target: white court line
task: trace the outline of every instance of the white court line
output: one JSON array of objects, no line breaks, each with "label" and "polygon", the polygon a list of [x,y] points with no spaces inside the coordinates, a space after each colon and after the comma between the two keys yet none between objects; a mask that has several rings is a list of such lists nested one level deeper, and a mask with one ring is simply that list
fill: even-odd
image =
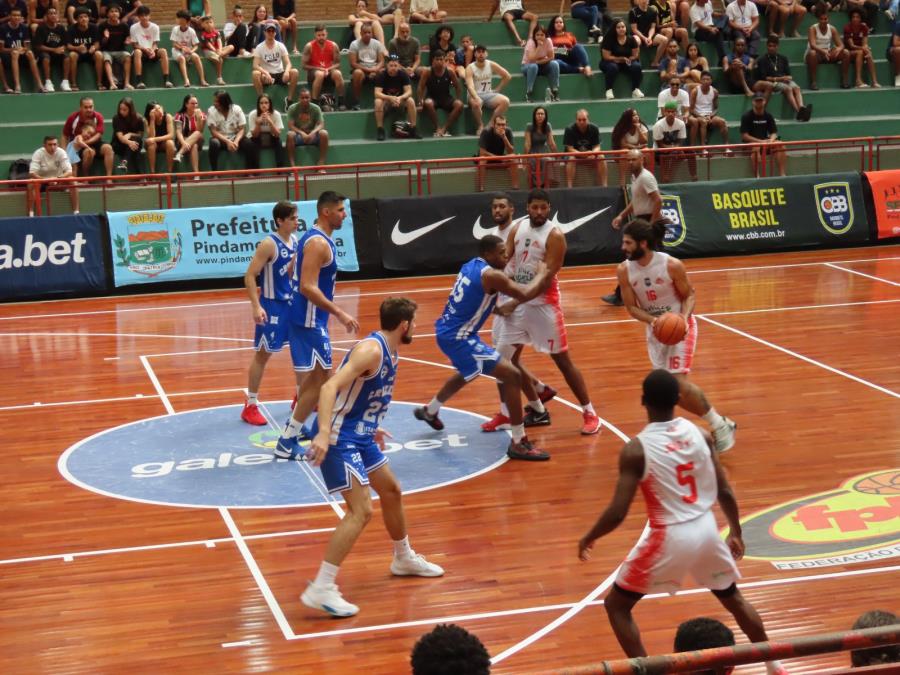
[{"label": "white court line", "polygon": [[[35,402],[31,404],[25,404],[5,406],[0,406],[0,411],[7,410],[29,409],[59,406],[64,406],[84,404],[92,404],[114,402],[155,399],[159,397],[159,394],[143,394],[139,393],[131,396],[104,398],[54,402]],[[191,396],[240,391],[245,391],[245,389],[240,387],[215,389],[184,392],[166,393],[170,398],[182,396]]]},{"label": "white court line", "polygon": [[697,318],[756,342],[823,369],[893,397],[900,399],[900,394],[891,390],[873,383],[869,381],[783,347],[709,318],[705,315],[697,315]]},{"label": "white court line", "polygon": [[129,333],[110,333],[102,332],[98,333],[90,332],[0,332],[0,337],[24,337],[28,336],[47,337],[122,337],[145,338],[182,339],[186,339],[239,342],[253,342],[253,340],[248,338],[238,338],[209,336],[187,335],[157,334]]},{"label": "white court line", "polygon": [[813,305],[777,307],[746,310],[738,310],[719,312],[706,312],[702,315],[708,317],[715,316],[727,316],[749,314],[801,310],[807,310],[850,307],[894,303],[900,302],[900,298],[896,299],[892,299],[869,301],[860,301],[840,303],[833,303]]},{"label": "white court line", "polygon": [[840,266],[840,265],[832,263],[825,263],[825,265],[832,268],[880,282],[889,284],[896,287],[900,287],[900,283],[896,282],[876,276],[868,274],[855,270]]}]

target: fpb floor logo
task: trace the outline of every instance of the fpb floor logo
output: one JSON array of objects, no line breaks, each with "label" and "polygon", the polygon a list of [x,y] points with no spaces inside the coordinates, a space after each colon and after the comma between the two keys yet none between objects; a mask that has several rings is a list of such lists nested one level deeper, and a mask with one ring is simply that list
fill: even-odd
[{"label": "fpb floor logo", "polygon": [[[71,482],[87,490],[127,500],[171,506],[249,508],[309,506],[327,503],[319,469],[293,461],[278,459],[272,453],[280,430],[248,426],[239,419],[240,406],[223,406],[146,419],[104,431],[79,442],[65,451],[58,461],[59,472]],[[487,471],[505,462],[507,434],[484,434],[480,431],[481,415],[445,407],[440,413],[446,429],[439,433],[413,418],[414,403],[393,402],[382,425],[395,436],[387,442],[385,451],[405,493],[435,488],[463,480]],[[274,424],[281,424],[291,413],[287,401],[265,405]]]},{"label": "fpb floor logo", "polygon": [[777,569],[799,569],[850,564],[900,556],[900,469],[891,469],[855,476],[844,482],[838,489],[801,498],[751,515],[742,521],[743,535],[747,545],[747,558],[771,561]]}]

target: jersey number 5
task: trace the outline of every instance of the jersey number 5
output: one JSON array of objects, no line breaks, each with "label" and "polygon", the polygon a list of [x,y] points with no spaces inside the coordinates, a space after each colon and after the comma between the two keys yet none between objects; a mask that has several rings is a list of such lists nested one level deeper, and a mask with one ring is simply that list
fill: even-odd
[{"label": "jersey number 5", "polygon": [[698,496],[695,478],[691,474],[694,468],[693,461],[688,463],[677,465],[676,468],[677,480],[680,485],[687,486],[690,492],[688,495],[682,495],[682,499],[685,503],[692,504],[697,501]]}]

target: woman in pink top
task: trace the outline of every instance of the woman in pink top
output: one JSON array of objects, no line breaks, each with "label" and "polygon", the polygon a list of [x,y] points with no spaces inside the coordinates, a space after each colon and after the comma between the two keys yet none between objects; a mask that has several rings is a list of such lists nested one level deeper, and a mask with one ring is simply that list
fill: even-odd
[{"label": "woman in pink top", "polygon": [[559,101],[559,77],[560,73],[559,64],[555,59],[553,44],[547,37],[545,29],[538,25],[533,31],[531,36],[524,46],[522,65],[521,69],[526,78],[526,102],[534,102],[533,91],[536,78],[539,74],[547,76],[550,86],[550,101]]}]

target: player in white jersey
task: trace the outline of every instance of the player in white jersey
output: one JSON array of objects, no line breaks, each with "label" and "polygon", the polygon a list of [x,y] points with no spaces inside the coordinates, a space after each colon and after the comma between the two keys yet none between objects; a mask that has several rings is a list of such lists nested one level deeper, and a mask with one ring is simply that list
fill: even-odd
[{"label": "player in white jersey", "polygon": [[[578,545],[579,557],[586,562],[597,539],[615,530],[625,519],[639,486],[644,496],[648,513],[648,525],[618,572],[616,580],[604,603],[613,631],[629,658],[647,655],[631,611],[644,594],[659,592],[676,593],[686,575],[691,574],[698,583],[710,589],[752,642],[762,642],[768,639],[762,620],[753,606],[743,597],[736,584],[739,574],[735,562],[743,556],[745,550],[736,499],[707,434],[685,418],[674,417],[674,408],[681,395],[681,387],[676,377],[664,369],[651,371],[643,383],[642,405],[646,408],[649,424],[622,448],[619,464],[620,474],[611,503]],[[729,525],[727,540],[720,538],[711,508],[717,500]],[[770,673],[785,672],[776,660],[766,664]]]},{"label": "player in white jersey", "polygon": [[[649,356],[653,367],[665,369],[674,374],[681,387],[679,406],[705,419],[709,423],[714,436],[717,451],[724,452],[734,446],[736,423],[721,415],[711,406],[702,390],[687,379],[692,367],[697,340],[697,323],[693,313],[695,302],[695,291],[680,260],[655,250],[665,231],[665,225],[660,222],[652,224],[637,218],[624,226],[622,247],[627,259],[618,266],[617,274],[624,304],[633,318],[646,324],[645,331]],[[657,317],[667,312],[681,314],[686,321],[687,331],[683,340],[675,345],[665,345],[658,341],[653,332],[653,325]]]},{"label": "player in white jersey", "polygon": [[[563,263],[567,247],[564,233],[556,226],[547,224],[550,213],[550,196],[542,188],[529,191],[527,202],[528,217],[512,226],[507,241],[507,250],[511,252],[509,272],[515,282],[527,285],[539,271],[541,263],[545,263],[551,280],[544,294],[525,303],[510,299],[497,312],[507,315],[494,345],[502,355],[518,363],[522,347],[530,343],[536,351],[549,354],[582,407],[583,415],[582,435],[598,434],[601,423],[592,405],[583,376],[570,358],[564,318],[560,302],[558,275]],[[538,412],[544,411],[533,391],[526,394],[530,406],[538,405]],[[528,388],[531,384],[529,378],[523,378],[523,387]]]}]

